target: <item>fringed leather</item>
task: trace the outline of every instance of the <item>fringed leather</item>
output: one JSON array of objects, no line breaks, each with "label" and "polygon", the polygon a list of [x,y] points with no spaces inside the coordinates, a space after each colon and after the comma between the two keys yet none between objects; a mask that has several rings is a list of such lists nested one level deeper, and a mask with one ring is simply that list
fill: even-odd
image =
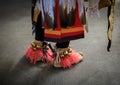
[{"label": "fringed leather", "polygon": [[107,51],[109,52],[111,47],[112,39],[112,34],[114,23],[114,12],[115,0],[111,0],[112,3],[111,6],[108,7],[108,29],[107,33],[108,37],[108,42]]}]

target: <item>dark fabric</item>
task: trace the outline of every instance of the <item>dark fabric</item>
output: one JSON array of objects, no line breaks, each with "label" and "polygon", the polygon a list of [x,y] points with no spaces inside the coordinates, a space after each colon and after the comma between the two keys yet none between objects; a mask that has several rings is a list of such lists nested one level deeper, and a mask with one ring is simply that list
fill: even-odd
[{"label": "dark fabric", "polygon": [[41,41],[45,40],[44,39],[44,29],[42,27],[42,16],[41,11],[40,13],[37,20],[35,30],[35,39]]},{"label": "dark fabric", "polygon": [[[109,31],[110,23],[109,18],[111,11],[111,6],[109,6],[108,9],[108,16],[107,14],[108,18],[108,29]],[[111,45],[111,41],[108,37],[108,43],[107,50],[109,53]]]},{"label": "dark fabric", "polygon": [[70,41],[66,41],[68,42],[56,43],[56,47],[59,48],[67,48],[69,45]]},{"label": "dark fabric", "polygon": [[34,14],[34,10],[35,6],[37,0],[32,0],[32,4],[31,13],[31,17],[32,23],[34,23],[33,18]]}]

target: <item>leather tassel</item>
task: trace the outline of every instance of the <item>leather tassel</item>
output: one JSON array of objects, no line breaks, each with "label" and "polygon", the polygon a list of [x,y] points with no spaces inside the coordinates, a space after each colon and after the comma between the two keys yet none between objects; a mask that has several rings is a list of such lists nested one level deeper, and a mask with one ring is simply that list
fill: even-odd
[{"label": "leather tassel", "polygon": [[107,51],[110,52],[111,45],[112,41],[112,34],[114,22],[114,12],[115,0],[111,0],[112,4],[112,5],[108,7],[108,29],[107,33],[108,37],[108,42]]}]

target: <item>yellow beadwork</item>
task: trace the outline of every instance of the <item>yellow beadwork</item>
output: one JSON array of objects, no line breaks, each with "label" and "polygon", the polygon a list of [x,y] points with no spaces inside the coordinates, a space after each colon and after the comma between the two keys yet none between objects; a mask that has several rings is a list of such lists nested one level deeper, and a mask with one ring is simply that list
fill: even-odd
[{"label": "yellow beadwork", "polygon": [[69,47],[67,48],[59,48],[59,55],[62,59],[63,58],[70,55],[72,51],[73,50]]},{"label": "yellow beadwork", "polygon": [[33,41],[31,44],[31,45],[34,51],[35,50],[43,48],[42,47],[42,42],[38,41]]}]

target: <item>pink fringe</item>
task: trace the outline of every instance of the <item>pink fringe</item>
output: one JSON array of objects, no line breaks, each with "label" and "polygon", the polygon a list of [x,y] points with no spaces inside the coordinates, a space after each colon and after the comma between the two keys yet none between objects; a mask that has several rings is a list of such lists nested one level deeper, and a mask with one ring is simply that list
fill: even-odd
[{"label": "pink fringe", "polygon": [[30,63],[35,64],[36,64],[37,59],[43,55],[44,54],[40,51],[42,50],[33,50],[31,46],[30,46],[26,49],[25,56],[27,59],[30,59]]},{"label": "pink fringe", "polygon": [[64,68],[69,68],[73,65],[71,64],[76,64],[80,62],[80,60],[79,56],[80,56],[77,52],[73,51],[72,52],[70,56],[66,56],[65,58],[60,58],[60,65]]},{"label": "pink fringe", "polygon": [[69,57],[64,57],[66,58],[60,58],[60,65],[64,68],[70,68],[71,67],[71,63],[68,58]]},{"label": "pink fringe", "polygon": [[79,63],[81,59],[80,58],[81,55],[73,50],[70,56],[69,58],[68,56],[69,61],[74,64]]},{"label": "pink fringe", "polygon": [[53,52],[49,49],[48,48],[46,55],[45,55],[42,57],[44,61],[45,60],[48,62],[52,62],[53,60]]},{"label": "pink fringe", "polygon": [[33,51],[32,46],[30,46],[26,49],[25,56],[27,59],[30,59],[30,63],[35,64],[36,64],[38,58],[40,58],[40,57],[44,60],[49,61],[47,62],[52,62],[53,60],[52,56],[53,54],[51,50],[49,49],[47,50],[49,54],[49,56],[47,53],[47,56],[43,56],[43,53],[40,48],[40,50],[34,50]]}]

